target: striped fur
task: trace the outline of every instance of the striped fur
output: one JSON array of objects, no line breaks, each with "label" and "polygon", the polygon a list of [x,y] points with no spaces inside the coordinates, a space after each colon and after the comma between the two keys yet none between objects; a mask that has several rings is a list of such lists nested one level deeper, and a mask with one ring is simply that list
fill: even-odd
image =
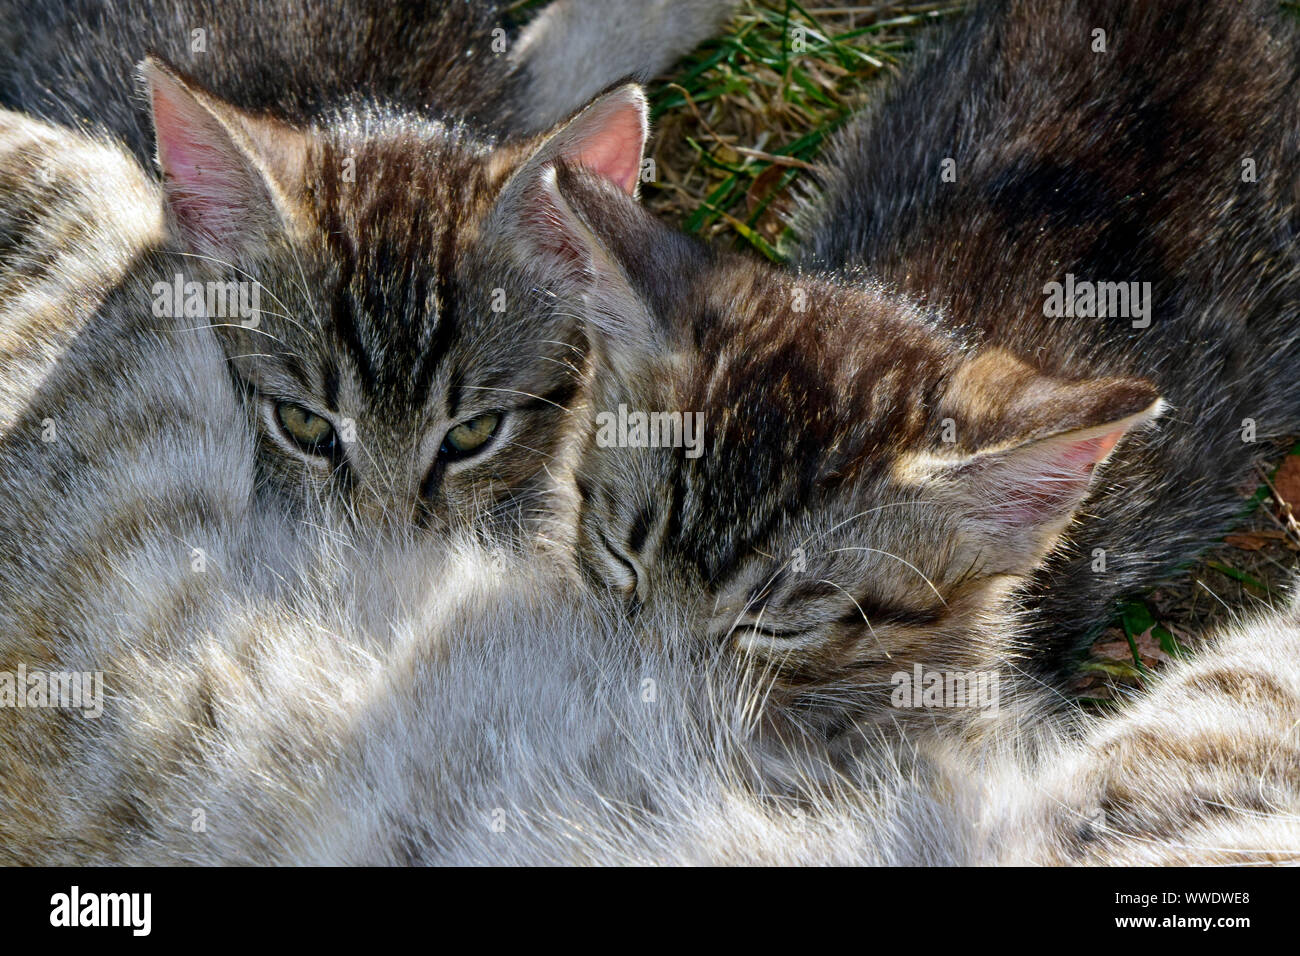
[{"label": "striped fur", "polygon": [[[82,264],[95,281],[48,287],[49,311],[76,317],[82,331],[66,343],[50,342],[39,365],[5,361],[14,388],[29,388],[33,367],[44,371],[5,433],[0,466],[0,634],[0,669],[103,671],[108,700],[98,720],[60,709],[0,707],[0,854],[9,863],[934,863],[1289,858],[1294,851],[1294,769],[1286,748],[1300,714],[1294,677],[1298,624],[1290,617],[1245,630],[1174,674],[1128,713],[1081,729],[1080,743],[1040,744],[1038,766],[1011,760],[1026,747],[1022,733],[974,742],[886,740],[870,724],[845,725],[828,745],[822,724],[770,691],[771,674],[745,667],[726,645],[699,643],[688,608],[646,607],[631,621],[621,604],[575,583],[560,556],[523,557],[415,536],[374,539],[287,522],[257,504],[253,431],[219,372],[226,360],[211,328],[163,328],[138,310],[102,311],[100,298],[130,294],[129,262],[160,257],[141,237],[141,222],[160,228],[153,185],[113,147],[68,140],[43,125],[7,115],[1,167],[11,170],[58,142],[53,180],[21,178],[28,211],[10,221],[4,272],[30,269],[37,207],[57,211],[57,221],[117,222],[123,239]],[[1103,806],[1108,832],[1088,837],[1077,822]],[[761,284],[716,290],[767,307]],[[118,318],[86,340],[85,323],[104,313]],[[56,423],[54,441],[41,441],[43,418]],[[736,282],[754,278],[736,262]]]},{"label": "striped fur", "polygon": [[[574,531],[588,590],[557,554],[521,556],[406,532],[376,538],[326,523],[306,495],[297,522],[259,500],[258,429],[228,377],[228,348],[207,324],[161,323],[145,309],[151,280],[176,266],[161,236],[157,187],[110,144],[67,139],[43,123],[0,115],[1,225],[5,413],[0,466],[0,670],[103,670],[110,698],[99,720],[56,709],[0,708],[0,852],[6,862],[749,863],[1125,862],[1293,860],[1297,851],[1294,734],[1300,715],[1300,624],[1292,614],[1242,628],[1176,671],[1127,712],[1075,728],[1060,744],[1021,732],[1043,703],[1012,679],[997,733],[912,733],[927,722],[883,709],[881,680],[916,659],[931,667],[1017,669],[1013,588],[1052,545],[1110,447],[1153,414],[1154,389],[1135,379],[1052,379],[1000,350],[968,348],[913,300],[886,290],[774,273],[671,237],[591,176],[569,170],[538,180],[550,214],[572,215],[592,244],[542,249],[586,290],[589,328],[601,367],[592,412],[614,402],[708,412],[703,456],[586,444]],[[920,565],[911,560],[916,540],[939,545]],[[516,254],[538,235],[527,230],[508,244]],[[808,564],[797,572],[789,547],[797,541]],[[31,165],[53,155],[50,180]],[[827,465],[791,473],[792,459]],[[348,206],[361,230],[367,205]],[[852,581],[848,603],[831,592]]]},{"label": "striped fur", "polygon": [[983,793],[998,808],[984,848],[990,861],[1054,865],[1219,865],[1300,863],[1300,611],[1294,608],[1229,627],[1193,659],[1176,665],[1118,715],[1087,724],[1081,741],[1066,744],[1026,775],[991,779]]}]

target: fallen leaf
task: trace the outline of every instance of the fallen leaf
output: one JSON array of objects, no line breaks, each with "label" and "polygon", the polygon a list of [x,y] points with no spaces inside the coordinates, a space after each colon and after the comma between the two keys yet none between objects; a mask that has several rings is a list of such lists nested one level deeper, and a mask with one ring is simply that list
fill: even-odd
[{"label": "fallen leaf", "polygon": [[754,180],[747,194],[746,203],[749,214],[753,215],[761,203],[778,183],[787,170],[777,166],[773,165],[758,175]]},{"label": "fallen leaf", "polygon": [[1300,509],[1300,455],[1293,454],[1287,456],[1277,471],[1272,482],[1278,496],[1294,508]]},{"label": "fallen leaf", "polygon": [[1134,637],[1139,656],[1143,663],[1150,668],[1154,668],[1158,664],[1165,663],[1170,659],[1150,629]]},{"label": "fallen leaf", "polygon": [[1262,530],[1231,534],[1225,536],[1224,543],[1241,550],[1250,551],[1257,551],[1265,547],[1271,542],[1286,539],[1286,535],[1283,531],[1276,529],[1262,529]]},{"label": "fallen leaf", "polygon": [[1131,649],[1126,640],[1121,640],[1098,644],[1093,644],[1092,652],[1095,657],[1125,660],[1131,660]]}]

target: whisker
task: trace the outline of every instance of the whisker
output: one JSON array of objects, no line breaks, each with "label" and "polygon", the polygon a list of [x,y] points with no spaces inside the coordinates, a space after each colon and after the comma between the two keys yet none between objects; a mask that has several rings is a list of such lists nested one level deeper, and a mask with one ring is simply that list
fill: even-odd
[{"label": "whisker", "polygon": [[937,596],[942,604],[946,607],[947,603],[938,589],[926,575],[909,562],[897,555],[884,550],[858,546],[850,547],[835,548],[828,553],[836,553],[846,551],[861,551],[880,554],[894,559],[902,563],[921,577]]}]

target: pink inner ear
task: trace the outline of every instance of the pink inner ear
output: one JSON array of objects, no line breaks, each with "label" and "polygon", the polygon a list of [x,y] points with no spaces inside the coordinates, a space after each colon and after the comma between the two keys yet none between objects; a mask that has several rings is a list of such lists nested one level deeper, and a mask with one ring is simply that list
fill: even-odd
[{"label": "pink inner ear", "polygon": [[640,107],[632,102],[617,108],[593,131],[564,152],[564,158],[587,168],[614,183],[630,195],[635,195],[645,142],[645,121]]},{"label": "pink inner ear", "polygon": [[168,203],[179,227],[191,242],[227,251],[236,243],[242,227],[258,201],[258,187],[248,166],[227,133],[205,109],[168,77],[151,76],[152,102],[159,157],[167,188]]},{"label": "pink inner ear", "polygon": [[1076,466],[1089,473],[1096,464],[1106,458],[1125,432],[1126,428],[1120,428],[1106,434],[1068,443],[1062,451],[1063,464]]},{"label": "pink inner ear", "polygon": [[1064,438],[1048,439],[1031,448],[1010,452],[984,473],[990,508],[987,513],[995,522],[1012,529],[1038,525],[1066,518],[1086,495],[1096,466],[1106,458],[1127,430],[1127,425],[1099,435],[1075,439]]}]

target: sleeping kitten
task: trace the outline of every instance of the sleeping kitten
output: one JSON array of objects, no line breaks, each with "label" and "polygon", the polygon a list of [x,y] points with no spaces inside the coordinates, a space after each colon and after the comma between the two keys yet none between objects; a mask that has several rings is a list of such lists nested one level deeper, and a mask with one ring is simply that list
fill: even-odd
[{"label": "sleeping kitten", "polygon": [[1085,503],[1063,546],[1034,578],[1027,595],[1037,656],[1057,670],[1067,667],[1124,595],[1159,581],[1228,531],[1271,441],[1300,434],[1300,391],[1293,386],[1300,349],[1300,218],[1300,51],[1293,20],[1271,0],[1238,3],[1019,0],[984,4],[923,58],[920,65],[849,126],[830,155],[823,196],[803,212],[804,266],[864,274],[942,310],[942,323],[1066,377],[1135,376],[1151,380],[1171,405],[1163,427],[1123,446],[1109,475],[1123,490],[1101,485]]},{"label": "sleeping kitten", "polygon": [[[77,521],[61,526],[67,560],[30,568],[23,593],[6,587],[0,683],[0,857],[9,863],[956,864],[1295,859],[1300,801],[1288,748],[1300,711],[1300,621],[1280,619],[1226,641],[1176,672],[1126,714],[1096,721],[1085,738],[1027,768],[992,750],[882,739],[856,726],[827,748],[815,718],[810,726],[724,643],[701,646],[676,610],[644,608],[636,621],[549,566],[469,545],[366,543],[339,533],[322,536],[287,564],[269,569],[261,547],[281,530],[249,525],[253,478],[247,451],[253,438],[236,414],[166,419],[143,441],[114,446],[79,472],[83,492],[117,504],[110,523]],[[123,408],[162,399],[181,409],[205,400],[202,373],[222,359],[209,331],[201,330],[184,344],[135,338],[123,356],[133,373],[107,381]],[[39,705],[32,681],[76,674],[93,681],[76,706]],[[20,707],[3,696],[21,680],[28,695]],[[269,575],[285,583],[274,592],[256,581]],[[196,545],[210,556],[202,570],[193,564]],[[192,454],[196,433],[213,454]]]},{"label": "sleeping kitten", "polygon": [[[919,668],[941,674],[1033,668],[1053,649],[1040,638],[1041,615],[1016,649],[987,629],[991,608],[1043,573],[1040,565],[1078,514],[1101,550],[1067,551],[1089,584],[1061,580],[1054,627],[1075,631],[1085,603],[1120,582],[1156,572],[1154,555],[1188,548],[1226,520],[1253,455],[1236,426],[1250,416],[1270,435],[1292,427],[1289,367],[1297,353],[1297,261],[1291,244],[1296,136],[1284,97],[1264,98],[1257,85],[1289,83],[1284,44],[1272,42],[1254,16],[1234,5],[1232,14],[1170,13],[1162,31],[1141,20],[1112,38],[1112,58],[1094,61],[1120,93],[1141,89],[1144,69],[1188,95],[1169,129],[1183,131],[1189,153],[1174,163],[1132,144],[1149,210],[1096,193],[1097,215],[1078,226],[1059,213],[1060,234],[1035,227],[1023,242],[1054,256],[1072,242],[1104,248],[1130,234],[1099,216],[1131,216],[1131,228],[1185,240],[1194,218],[1213,245],[1194,252],[1217,258],[1194,274],[1169,263],[1157,288],[1171,312],[1143,331],[1091,319],[1055,348],[1019,349],[1007,329],[1031,327],[1062,336],[1043,309],[1042,259],[1026,254],[983,270],[999,296],[1022,292],[1017,322],[1004,322],[1010,299],[982,311],[989,333],[965,327],[981,284],[965,278],[962,295],[929,296],[921,279],[944,263],[1000,254],[997,235],[963,234],[1007,221],[953,192],[913,265],[900,258],[887,284],[870,284],[861,270],[791,277],[705,250],[658,227],[630,203],[576,171],[548,183],[550,201],[574,238],[563,247],[538,236],[531,251],[569,269],[568,294],[585,294],[599,364],[578,479],[577,549],[587,575],[624,593],[632,607],[685,600],[696,608],[700,641],[729,640],[779,669],[799,706],[823,708],[832,731],[843,713],[861,707],[881,721],[904,719],[890,703],[891,684]],[[1258,70],[1208,79],[1197,68],[1177,75],[1155,53],[1139,63],[1129,54],[1145,38],[1177,52],[1223,39],[1259,47]],[[1235,155],[1246,133],[1266,175],[1256,183],[1240,183]],[[1156,414],[1156,396],[1169,389],[1178,401],[1168,424],[1119,440]],[[937,97],[911,111],[922,130],[958,113]],[[1090,86],[1087,100],[1128,135],[1124,109]],[[653,413],[683,415],[673,447],[659,447]],[[1138,514],[1152,551],[1106,546],[1106,540],[1127,540]],[[1129,449],[1126,466],[1104,471],[1093,489],[1092,472],[1117,447]],[[952,58],[997,30],[987,26],[958,34]],[[993,128],[978,163],[1011,148]],[[888,112],[898,142],[931,142],[904,132],[905,117]],[[1221,101],[1236,112],[1222,137],[1213,121]],[[899,214],[920,236],[925,215]],[[907,715],[935,721],[936,712],[916,707]],[[1076,165],[1093,161],[1085,138]],[[1038,49],[1027,40],[997,50]],[[1199,342],[1237,343],[1225,352]]]},{"label": "sleeping kitten", "polygon": [[732,645],[778,673],[778,694],[832,734],[847,722],[933,722],[940,712],[891,704],[899,676],[1002,671],[1013,677],[1023,649],[1007,646],[1006,601],[1053,547],[1092,483],[1094,471],[1130,431],[1144,431],[1161,407],[1149,383],[1124,377],[1072,380],[1048,375],[999,348],[973,349],[936,325],[937,317],[906,297],[876,287],[790,274],[748,259],[705,248],[673,232],[589,173],[566,166],[544,180],[552,232],[521,232],[525,253],[570,273],[561,297],[584,295],[597,366],[575,480],[574,549],[587,580],[621,594],[632,613],[684,607],[699,643]]},{"label": "sleeping kitten", "polygon": [[[345,58],[331,15],[357,12],[349,4],[328,12],[285,3],[283,21],[268,19],[264,5],[210,8],[201,3],[99,7],[73,3],[50,28],[48,57],[16,50],[8,68],[10,99],[54,114],[59,103],[141,148],[125,62],[148,42],[185,53],[185,63],[242,103],[237,107],[157,58],[142,65],[165,194],[167,250],[141,260],[129,288],[147,290],[140,300],[111,297],[105,307],[151,314],[154,322],[217,326],[235,385],[258,435],[258,490],[300,515],[322,503],[335,518],[374,527],[445,529],[459,522],[513,528],[536,514],[549,471],[563,472],[568,421],[586,373],[585,341],[564,304],[537,293],[546,282],[530,264],[514,265],[503,252],[513,232],[537,216],[530,197],[543,170],[561,157],[583,163],[636,192],[646,125],[644,97],[633,87],[618,88],[546,135],[505,143],[423,110],[425,82],[435,83],[442,103],[470,113],[469,103],[490,100],[483,76],[509,70],[456,67],[451,47],[473,53],[479,32],[441,13],[401,34],[383,16],[371,22],[403,50],[385,67],[370,54]],[[204,53],[181,50],[190,21],[222,25]],[[87,326],[120,327],[123,317],[100,313]],[[383,100],[421,104],[419,112]],[[86,361],[103,363],[87,346]],[[87,247],[108,238],[86,236]]]}]

